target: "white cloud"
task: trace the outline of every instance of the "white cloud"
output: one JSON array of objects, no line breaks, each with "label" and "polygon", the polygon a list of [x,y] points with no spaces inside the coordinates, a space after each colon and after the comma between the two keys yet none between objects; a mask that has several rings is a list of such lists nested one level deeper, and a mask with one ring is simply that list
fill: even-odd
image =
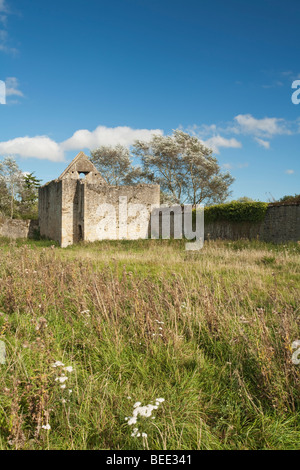
[{"label": "white cloud", "polygon": [[241,168],[239,169],[243,168],[247,168],[249,165],[249,163],[247,162],[243,162],[245,163],[241,163],[237,164],[237,168]]},{"label": "white cloud", "polygon": [[103,145],[110,145],[114,146],[120,144],[129,147],[136,140],[142,140],[149,141],[153,134],[162,135],[162,131],[158,129],[153,130],[143,129],[133,129],[127,126],[111,128],[103,126],[98,126],[94,131],[84,130],[79,130],[74,133],[72,137],[61,143],[61,148],[64,150],[80,150],[84,148],[87,148],[91,150]]},{"label": "white cloud", "polygon": [[100,126],[92,132],[85,130],[79,130],[74,133],[72,137],[61,143],[58,143],[46,136],[27,137],[20,137],[4,142],[0,142],[0,155],[13,155],[25,158],[35,158],[43,160],[48,160],[56,162],[64,161],[65,157],[65,152],[70,150],[79,151],[85,149],[94,149],[101,145],[113,145],[121,144],[125,146],[130,146],[137,139],[146,140],[150,140],[153,134],[163,135],[162,130],[132,129],[126,126],[122,127],[110,128],[104,126]]},{"label": "white cloud", "polygon": [[254,138],[257,143],[261,146],[266,149],[269,149],[270,147],[270,142],[257,137]]},{"label": "white cloud", "polygon": [[236,130],[239,133],[248,134],[260,137],[271,137],[277,135],[287,134],[291,134],[291,131],[287,127],[285,120],[280,118],[270,118],[266,117],[261,119],[256,119],[250,114],[246,114],[244,115],[237,115],[234,119],[238,126]]},{"label": "white cloud", "polygon": [[262,85],[262,88],[266,89],[275,88],[281,87],[285,85],[284,84],[283,82],[279,80],[276,80],[274,81],[270,84],[266,85]]},{"label": "white cloud", "polygon": [[241,148],[243,144],[234,138],[226,138],[220,135],[220,132],[224,132],[225,130],[215,124],[208,125],[204,124],[199,126],[197,125],[190,126],[187,128],[187,132],[194,136],[198,138],[202,141],[204,145],[212,149],[216,154],[220,154],[220,148]]},{"label": "white cloud", "polygon": [[285,172],[285,173],[290,175],[295,173],[296,172],[292,169],[287,169]]},{"label": "white cloud", "polygon": [[6,28],[7,24],[7,20],[8,14],[10,14],[11,13],[9,9],[5,0],[0,0],[0,23],[3,29],[0,29],[0,51],[10,54],[14,55],[18,52],[16,48],[12,47],[11,47],[8,35]]},{"label": "white cloud", "polygon": [[210,138],[205,141],[204,142],[205,145],[213,150],[216,154],[220,154],[220,149],[221,147],[226,148],[241,148],[242,146],[241,142],[240,142],[234,138],[230,138],[230,139],[225,138],[220,135],[217,135]]},{"label": "white cloud", "polygon": [[224,163],[222,166],[223,168],[228,169],[228,170],[233,168],[232,164],[228,163]]},{"label": "white cloud", "polygon": [[287,77],[290,81],[293,81],[300,78],[300,73],[295,73],[294,71],[288,70],[289,71],[285,71],[281,72],[281,74],[283,77]]},{"label": "white cloud", "polygon": [[293,121],[286,121],[285,119],[273,117],[265,117],[260,119],[256,118],[250,114],[242,114],[235,116],[233,120],[224,123],[207,125],[205,124],[197,125],[195,124],[187,128],[187,132],[201,139],[203,143],[213,149],[216,154],[220,154],[220,148],[242,148],[242,142],[230,136],[248,136],[254,139],[256,143],[265,149],[270,149],[270,144],[269,140],[279,135],[294,135],[300,132],[300,118]]},{"label": "white cloud", "polygon": [[19,90],[19,83],[17,78],[15,77],[7,77],[5,81],[6,83],[6,96],[18,96],[22,97],[24,96],[21,90]]},{"label": "white cloud", "polygon": [[42,159],[53,161],[64,161],[64,153],[58,144],[46,136],[37,136],[35,137],[20,137],[4,142],[0,142],[0,155],[14,155],[19,156],[25,158],[33,158]]},{"label": "white cloud", "polygon": [[[219,129],[216,124],[207,125],[205,124],[200,125],[193,124],[195,125],[192,125],[187,128],[187,132],[199,138],[201,137],[203,138],[211,135],[216,133]],[[182,126],[180,124],[179,129],[184,130]]]},{"label": "white cloud", "polygon": [[4,0],[0,0],[0,24],[1,22],[4,27],[6,25],[7,15],[7,9]]},{"label": "white cloud", "polygon": [[6,1],[4,0],[0,0],[0,12],[6,12],[7,10]]},{"label": "white cloud", "polygon": [[247,168],[249,166],[248,162],[244,162],[246,163],[236,163],[238,164],[224,163],[222,166],[223,168],[228,170],[238,168],[238,169]]}]

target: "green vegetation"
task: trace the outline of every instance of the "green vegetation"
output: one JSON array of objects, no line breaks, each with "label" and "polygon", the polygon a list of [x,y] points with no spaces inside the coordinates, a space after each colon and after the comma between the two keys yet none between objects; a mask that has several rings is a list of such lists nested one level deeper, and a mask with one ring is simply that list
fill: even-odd
[{"label": "green vegetation", "polygon": [[259,202],[242,202],[234,201],[232,202],[210,206],[205,208],[205,222],[225,221],[234,222],[259,222],[263,220],[269,203]]},{"label": "green vegetation", "polygon": [[[273,245],[255,241],[207,242],[202,250],[196,253],[186,252],[182,240],[116,241],[76,245],[63,250],[50,241],[15,241],[0,239],[0,340],[6,344],[6,364],[0,365],[0,449],[299,449],[299,384],[300,366],[292,362],[292,342],[300,338],[299,325],[299,302],[300,244]],[[137,402],[154,404],[157,397],[165,399],[149,417],[138,417],[137,423],[130,426],[126,418],[133,416],[133,405]],[[134,426],[148,437],[132,436]]]},{"label": "green vegetation", "polygon": [[294,196],[288,195],[285,196],[278,200],[275,204],[291,204],[295,203],[299,204],[300,202],[300,194],[295,194]]},{"label": "green vegetation", "polygon": [[5,157],[0,163],[0,218],[5,218],[38,219],[38,190],[41,180],[38,180],[33,173],[23,173],[18,166],[14,158],[10,157]]}]

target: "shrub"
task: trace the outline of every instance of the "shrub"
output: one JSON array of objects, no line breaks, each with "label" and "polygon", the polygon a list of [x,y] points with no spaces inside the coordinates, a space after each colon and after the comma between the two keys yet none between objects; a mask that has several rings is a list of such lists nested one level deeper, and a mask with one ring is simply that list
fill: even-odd
[{"label": "shrub", "polygon": [[242,222],[259,222],[263,220],[269,203],[259,202],[243,202],[233,201],[233,202],[216,205],[205,208],[205,222],[207,223],[217,221]]}]

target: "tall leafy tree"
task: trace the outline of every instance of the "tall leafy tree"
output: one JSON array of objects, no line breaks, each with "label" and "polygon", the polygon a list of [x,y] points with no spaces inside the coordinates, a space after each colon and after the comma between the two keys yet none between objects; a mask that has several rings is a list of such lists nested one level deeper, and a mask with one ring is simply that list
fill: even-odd
[{"label": "tall leafy tree", "polygon": [[27,173],[23,175],[23,184],[20,193],[20,198],[19,209],[20,213],[23,217],[32,218],[37,218],[38,214],[38,189],[40,186],[41,180],[37,179],[33,172],[31,173]]},{"label": "tall leafy tree", "polygon": [[5,208],[11,218],[13,218],[15,210],[16,200],[22,189],[24,182],[24,176],[22,172],[18,166],[14,158],[10,156],[4,158],[2,162],[0,162],[0,184],[6,188],[7,194],[7,202]]},{"label": "tall leafy tree", "polygon": [[8,208],[10,204],[10,197],[4,180],[0,178],[0,215],[3,216],[7,215],[8,213]]},{"label": "tall leafy tree", "polygon": [[161,190],[177,203],[190,203],[195,204],[204,203],[208,204],[224,202],[231,193],[229,189],[234,179],[228,172],[222,172],[217,160],[212,154],[212,150],[208,148],[196,137],[190,135],[180,130],[175,130],[171,136],[166,136],[154,135],[150,142],[136,141],[133,147],[133,154],[141,159],[143,167],[143,174],[147,176],[148,181],[160,184]]}]

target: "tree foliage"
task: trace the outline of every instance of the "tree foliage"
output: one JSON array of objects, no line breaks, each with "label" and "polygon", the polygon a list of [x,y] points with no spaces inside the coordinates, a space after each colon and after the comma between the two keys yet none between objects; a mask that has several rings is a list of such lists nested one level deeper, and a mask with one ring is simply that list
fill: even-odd
[{"label": "tree foliage", "polygon": [[208,148],[196,137],[190,135],[180,130],[175,130],[171,136],[166,136],[154,135],[150,142],[136,141],[133,147],[133,154],[140,158],[142,162],[144,176],[151,182],[160,184],[161,190],[173,198],[176,203],[186,203],[199,204],[204,202],[208,204],[224,202],[230,194],[229,188],[234,180],[228,172],[222,172],[216,158],[212,156],[212,150]]},{"label": "tree foliage", "polygon": [[128,185],[138,183],[141,179],[141,169],[132,165],[132,160],[129,149],[121,145],[114,146],[116,147],[108,146],[102,146],[92,151],[90,159],[95,166],[109,185]]},{"label": "tree foliage", "polygon": [[283,196],[283,197],[278,200],[278,203],[286,204],[297,203],[299,204],[300,202],[300,194],[295,194],[294,196],[290,195]]},{"label": "tree foliage", "polygon": [[4,192],[2,202],[4,212],[13,218],[16,204],[16,200],[22,188],[24,181],[24,177],[22,172],[19,168],[16,162],[12,156],[7,156],[0,164],[0,179],[2,187]]},{"label": "tree foliage", "polygon": [[4,158],[0,163],[0,211],[3,216],[14,218],[38,218],[38,188],[40,185],[40,181],[35,177],[33,173],[23,173],[12,156]]},{"label": "tree foliage", "polygon": [[38,217],[38,189],[40,185],[41,180],[37,179],[33,172],[31,173],[26,173],[23,177],[23,184],[20,192],[19,211],[20,215],[24,218],[29,218],[34,219]]},{"label": "tree foliage", "polygon": [[[204,202],[208,204],[224,202],[230,194],[229,188],[234,180],[228,172],[222,172],[216,158],[212,156],[212,150],[206,147],[199,139],[179,130],[175,130],[172,135],[168,136],[153,135],[151,142],[141,141],[136,141],[132,148],[132,154],[128,148],[119,145],[112,147],[103,146],[91,152],[91,160],[109,184],[116,185],[141,183],[146,182],[160,185],[162,198],[162,202],[169,204],[189,203],[196,204]],[[137,157],[141,163],[141,167],[133,165],[133,157]]]}]

